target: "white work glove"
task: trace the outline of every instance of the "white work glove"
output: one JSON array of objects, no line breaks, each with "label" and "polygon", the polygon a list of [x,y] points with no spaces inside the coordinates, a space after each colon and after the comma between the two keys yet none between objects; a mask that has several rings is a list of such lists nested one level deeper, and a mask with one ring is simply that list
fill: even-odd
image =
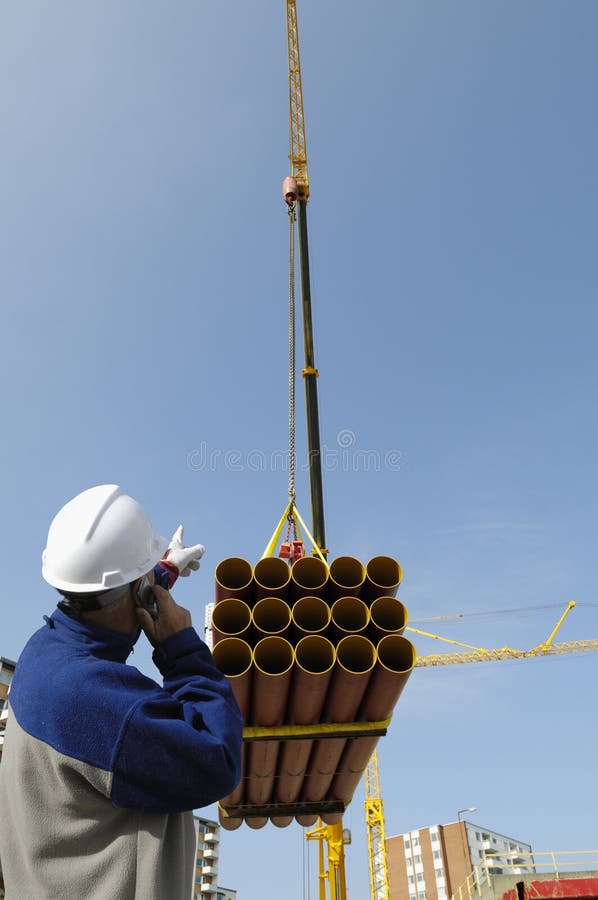
[{"label": "white work glove", "polygon": [[165,557],[168,562],[173,564],[177,567],[180,576],[185,577],[189,576],[191,572],[197,570],[200,564],[199,562],[205,551],[204,545],[199,544],[189,547],[185,547],[183,540],[183,525],[180,525],[174,534],[169,545],[167,553]]}]

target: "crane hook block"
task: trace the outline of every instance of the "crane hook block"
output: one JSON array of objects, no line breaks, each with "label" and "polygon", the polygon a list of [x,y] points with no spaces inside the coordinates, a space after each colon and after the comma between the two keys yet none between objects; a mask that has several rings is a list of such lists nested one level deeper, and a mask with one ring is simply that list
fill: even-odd
[{"label": "crane hook block", "polygon": [[288,176],[283,180],[282,191],[284,200],[289,205],[295,202],[297,198],[299,189],[297,180],[292,176]]}]

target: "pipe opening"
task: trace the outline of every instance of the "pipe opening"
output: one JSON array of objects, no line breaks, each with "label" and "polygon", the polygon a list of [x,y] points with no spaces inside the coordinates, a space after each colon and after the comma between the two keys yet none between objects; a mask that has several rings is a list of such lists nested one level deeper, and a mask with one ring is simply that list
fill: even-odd
[{"label": "pipe opening", "polygon": [[296,659],[299,666],[307,672],[311,674],[323,674],[327,672],[332,668],[335,658],[335,653],[333,644],[326,638],[314,635],[302,638],[297,644],[295,649]]},{"label": "pipe opening", "polygon": [[308,631],[317,632],[322,631],[329,625],[331,617],[331,612],[329,607],[321,598],[315,597],[305,596],[296,601],[292,609],[292,619],[295,625],[303,631]]},{"label": "pipe opening", "polygon": [[277,557],[269,557],[260,560],[256,565],[254,571],[254,577],[258,586],[269,590],[277,590],[286,587],[289,583],[291,574],[289,565],[282,559]]},{"label": "pipe opening", "polygon": [[389,671],[395,673],[406,673],[411,671],[415,664],[416,660],[416,653],[414,645],[405,637],[398,635],[388,635],[381,639],[377,646],[377,654],[380,664]]},{"label": "pipe opening", "polygon": [[337,646],[337,659],[340,665],[349,672],[356,674],[360,674],[365,673],[372,669],[375,661],[375,648],[371,641],[362,636],[356,635],[343,638]]},{"label": "pipe opening", "polygon": [[254,624],[260,631],[272,634],[277,634],[283,631],[289,627],[291,620],[291,611],[288,605],[283,600],[273,597],[267,597],[258,601],[254,607],[252,613]]},{"label": "pipe opening", "polygon": [[251,564],[245,559],[235,557],[231,557],[224,560],[219,563],[216,569],[215,576],[217,582],[223,587],[233,590],[237,590],[248,587],[251,583],[253,572]]},{"label": "pipe opening", "polygon": [[293,661],[293,649],[290,643],[286,640],[282,638],[272,636],[261,639],[256,645],[254,649],[254,658],[256,666],[264,673],[270,675],[280,675],[284,674],[291,668]]},{"label": "pipe opening", "polygon": [[251,612],[249,606],[241,600],[236,598],[227,598],[220,601],[216,604],[212,613],[212,627],[220,633],[233,636],[240,634],[249,627],[251,620]]},{"label": "pipe opening", "polygon": [[293,564],[291,571],[292,580],[301,588],[307,590],[311,590],[323,587],[327,581],[328,575],[328,568],[326,564],[319,559],[314,557],[303,557]]},{"label": "pipe opening", "polygon": [[395,588],[400,584],[402,577],[402,570],[400,564],[393,558],[386,556],[378,556],[373,558],[368,562],[366,570],[367,576],[372,583],[378,587],[390,589]]},{"label": "pipe opening", "polygon": [[350,556],[343,556],[335,559],[330,565],[330,579],[343,588],[350,590],[359,588],[363,583],[365,579],[365,569],[360,560]]},{"label": "pipe opening", "polygon": [[371,622],[381,630],[389,632],[395,632],[405,628],[408,618],[407,610],[404,604],[399,600],[393,597],[380,597],[373,602],[370,609]]},{"label": "pipe opening", "polygon": [[251,666],[252,656],[251,647],[244,641],[238,638],[233,637],[223,639],[214,646],[213,653],[214,661],[219,670],[227,677],[241,676],[247,672]]},{"label": "pipe opening", "polygon": [[362,630],[366,627],[368,620],[368,608],[365,603],[358,598],[346,596],[335,601],[332,607],[331,614],[333,623],[342,631],[351,632],[358,632]]}]

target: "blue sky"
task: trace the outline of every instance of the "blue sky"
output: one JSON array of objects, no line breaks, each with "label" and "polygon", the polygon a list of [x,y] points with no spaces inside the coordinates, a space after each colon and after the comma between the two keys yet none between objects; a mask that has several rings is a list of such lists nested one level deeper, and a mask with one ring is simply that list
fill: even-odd
[{"label": "blue sky", "polygon": [[[396,554],[406,571],[401,595],[413,619],[460,613],[464,618],[423,626],[474,645],[531,647],[547,636],[569,598],[579,602],[560,633],[563,640],[598,636],[598,601],[594,587],[597,429],[595,412],[598,195],[595,38],[598,8],[592,0],[361,2],[299,4],[310,179],[309,223],[322,437],[329,461],[324,474],[328,545],[333,555]],[[55,601],[39,576],[48,521],[68,498],[93,483],[116,482],[144,503],[158,528],[170,534],[182,520],[189,538],[208,547],[200,573],[176,591],[201,626],[216,562],[234,553],[257,560],[286,501],[286,476],[268,461],[287,441],[287,225],[279,184],[289,168],[284,4],[200,2],[23,0],[4,5],[0,49],[0,249],[5,407],[2,539],[12,577],[5,598],[0,653],[13,659]],[[593,700],[598,658],[593,653],[528,662],[416,670],[379,751],[388,834],[456,818],[458,808],[478,806],[472,820],[546,850],[596,847],[594,753],[597,734]],[[307,896],[302,885],[302,833],[270,828],[224,836],[220,879],[247,900],[276,896],[282,882],[290,899]],[[350,897],[368,895],[362,788],[346,816],[354,836],[348,864]],[[372,451],[381,462],[374,472],[355,463],[357,451]],[[307,478],[299,472],[299,508],[309,515]],[[303,411],[299,406],[299,454],[304,459]],[[136,662],[150,672],[149,652],[139,649]],[[495,611],[547,607],[515,615]],[[437,649],[418,639],[421,655]]]}]

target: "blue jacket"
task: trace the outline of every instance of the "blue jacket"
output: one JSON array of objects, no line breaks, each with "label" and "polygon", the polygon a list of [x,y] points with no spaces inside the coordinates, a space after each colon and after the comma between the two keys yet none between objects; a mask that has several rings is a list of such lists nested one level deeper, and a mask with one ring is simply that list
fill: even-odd
[{"label": "blue jacket", "polygon": [[160,644],[152,657],[163,677],[162,687],[125,662],[137,637],[72,618],[57,610],[31,638],[20,657],[11,687],[10,706],[0,776],[0,852],[8,898],[79,898],[152,900],[190,898],[195,854],[191,810],[214,802],[232,791],[240,778],[242,720],[229,683],[214,665],[212,656],[193,628],[185,629]]}]

